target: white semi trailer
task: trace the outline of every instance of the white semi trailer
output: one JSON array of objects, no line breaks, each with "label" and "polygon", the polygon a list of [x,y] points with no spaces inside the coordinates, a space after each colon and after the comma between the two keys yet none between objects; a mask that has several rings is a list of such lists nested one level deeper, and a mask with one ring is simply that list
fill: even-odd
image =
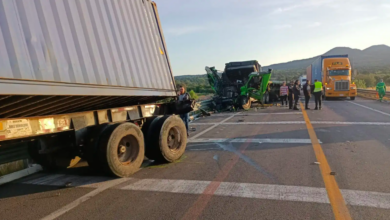
[{"label": "white semi trailer", "polygon": [[148,0],[131,0],[127,1],[113,0],[89,1],[61,0],[50,1],[44,0],[27,1],[15,0],[0,0],[0,154],[5,157],[4,152],[9,152],[14,146],[25,143],[33,160],[48,168],[71,163],[72,159],[78,157],[87,160],[90,166],[120,177],[128,177],[140,168],[145,155],[150,159],[166,162],[171,162],[180,158],[185,151],[187,139],[187,134],[184,123],[175,115],[175,109],[168,104],[155,104],[157,101],[176,96],[175,85],[163,33],[155,3]]}]

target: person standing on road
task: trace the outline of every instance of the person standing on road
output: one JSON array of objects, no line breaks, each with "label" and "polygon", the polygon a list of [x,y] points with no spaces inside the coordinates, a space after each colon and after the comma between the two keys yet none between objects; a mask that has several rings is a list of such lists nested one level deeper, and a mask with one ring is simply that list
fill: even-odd
[{"label": "person standing on road", "polygon": [[287,85],[286,87],[286,82],[283,82],[282,86],[280,88],[280,94],[279,94],[281,98],[282,106],[283,107],[284,107],[284,103],[285,103],[287,107],[287,97],[289,93],[288,92],[289,89]]},{"label": "person standing on road", "polygon": [[[186,91],[185,93],[185,89],[182,85],[180,88],[179,96],[178,97],[178,101],[185,101],[190,100],[190,96]],[[187,132],[187,136],[189,136],[188,122],[189,120],[189,113],[184,113],[186,114],[180,114],[180,117],[183,121],[186,127]]]},{"label": "person standing on road", "polygon": [[313,91],[315,99],[315,109],[313,110],[319,110],[317,109],[321,110],[323,108],[321,107],[322,101],[322,95],[323,87],[322,82],[321,82],[316,79],[314,85],[314,91]]},{"label": "person standing on road", "polygon": [[311,94],[310,81],[307,80],[305,84],[303,86],[303,91],[305,98],[305,109],[307,110],[311,109],[308,106],[309,101],[311,97]]},{"label": "person standing on road", "polygon": [[300,110],[297,107],[299,99],[300,93],[300,89],[301,89],[300,85],[300,81],[298,80],[296,80],[294,84],[293,90],[294,98],[294,108],[292,109],[296,110]]},{"label": "person standing on road", "polygon": [[290,84],[288,86],[288,93],[289,105],[289,109],[292,109],[293,105],[293,92],[294,82],[292,81],[290,81]]},{"label": "person standing on road", "polygon": [[379,83],[378,83],[376,87],[376,91],[378,92],[379,97],[379,101],[382,102],[382,100],[386,93],[386,86],[384,82],[383,83],[383,79],[381,79]]}]

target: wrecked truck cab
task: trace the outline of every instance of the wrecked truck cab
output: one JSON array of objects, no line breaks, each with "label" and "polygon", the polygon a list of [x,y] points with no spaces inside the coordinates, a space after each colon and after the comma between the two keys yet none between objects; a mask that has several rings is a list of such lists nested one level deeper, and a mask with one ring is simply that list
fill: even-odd
[{"label": "wrecked truck cab", "polygon": [[263,104],[267,103],[269,99],[268,90],[268,83],[272,70],[268,70],[268,72],[261,72],[261,65],[255,60],[251,60],[252,61],[234,62],[226,63],[224,72],[222,73],[221,77],[218,77],[217,72],[214,68],[205,67],[210,84],[216,93],[216,95],[213,99],[215,104],[215,108],[219,111],[223,109],[228,109],[241,108],[248,110],[251,106],[252,101],[257,101]]}]

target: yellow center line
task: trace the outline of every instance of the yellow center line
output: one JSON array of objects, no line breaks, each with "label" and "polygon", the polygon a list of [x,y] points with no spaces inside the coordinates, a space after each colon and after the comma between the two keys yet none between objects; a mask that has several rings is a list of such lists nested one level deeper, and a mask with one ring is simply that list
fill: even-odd
[{"label": "yellow center line", "polygon": [[320,164],[319,165],[321,173],[332,209],[336,220],[350,220],[352,219],[349,212],[344,199],[339,188],[334,175],[331,175],[331,169],[329,165],[325,155],[320,144],[319,144],[317,136],[302,103],[300,105],[311,141],[315,154],[317,160]]}]

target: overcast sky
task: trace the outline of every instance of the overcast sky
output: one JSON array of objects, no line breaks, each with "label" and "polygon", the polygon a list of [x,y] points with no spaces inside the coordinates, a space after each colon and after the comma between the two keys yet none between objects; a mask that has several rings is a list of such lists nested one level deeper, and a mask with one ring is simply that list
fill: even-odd
[{"label": "overcast sky", "polygon": [[390,0],[154,0],[157,4],[164,31],[174,75],[205,74],[204,66],[215,66],[222,71],[226,62],[256,59],[262,66],[299,59],[307,58],[322,54],[336,46],[345,46],[360,49],[364,49],[372,45],[383,44],[390,45]]}]

